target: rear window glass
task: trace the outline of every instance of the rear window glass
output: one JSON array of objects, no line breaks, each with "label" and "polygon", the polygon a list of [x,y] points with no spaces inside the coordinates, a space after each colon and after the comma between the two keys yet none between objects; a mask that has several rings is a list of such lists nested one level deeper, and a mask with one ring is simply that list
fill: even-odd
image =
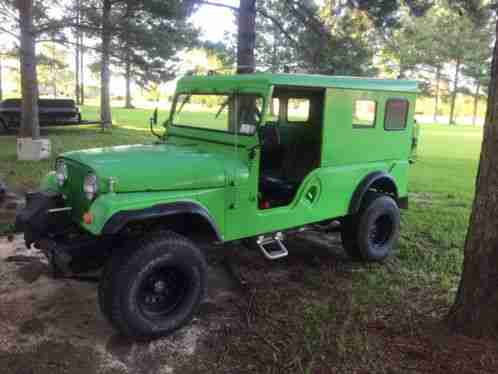
[{"label": "rear window glass", "polygon": [[409,102],[404,99],[389,99],[386,104],[384,126],[385,130],[402,130],[406,128],[407,123],[407,119],[409,107]]},{"label": "rear window glass", "polygon": [[361,128],[371,128],[375,126],[376,108],[376,102],[371,100],[357,100],[354,102],[353,113],[353,126]]},{"label": "rear window glass", "polygon": [[288,122],[306,122],[309,120],[310,108],[310,99],[303,99],[291,98],[288,100],[287,117]]}]

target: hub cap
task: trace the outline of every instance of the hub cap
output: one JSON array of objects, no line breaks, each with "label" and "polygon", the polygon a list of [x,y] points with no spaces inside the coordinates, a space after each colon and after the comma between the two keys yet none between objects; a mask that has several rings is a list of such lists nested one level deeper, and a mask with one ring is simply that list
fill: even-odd
[{"label": "hub cap", "polygon": [[188,287],[188,278],[182,271],[177,268],[171,267],[162,267],[153,270],[143,281],[139,289],[138,298],[138,303],[141,310],[144,314],[150,318],[161,318],[171,313],[180,305],[187,293]]}]

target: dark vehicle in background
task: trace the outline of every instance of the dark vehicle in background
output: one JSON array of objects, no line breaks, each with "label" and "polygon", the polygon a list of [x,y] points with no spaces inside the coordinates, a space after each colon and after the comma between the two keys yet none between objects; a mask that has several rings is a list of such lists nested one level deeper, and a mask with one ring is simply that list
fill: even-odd
[{"label": "dark vehicle in background", "polygon": [[[38,99],[39,109],[39,118],[40,126],[74,125],[89,124],[89,121],[82,121],[81,114],[73,99]],[[6,99],[0,103],[0,130],[8,131],[19,127],[21,122],[21,99]]]}]

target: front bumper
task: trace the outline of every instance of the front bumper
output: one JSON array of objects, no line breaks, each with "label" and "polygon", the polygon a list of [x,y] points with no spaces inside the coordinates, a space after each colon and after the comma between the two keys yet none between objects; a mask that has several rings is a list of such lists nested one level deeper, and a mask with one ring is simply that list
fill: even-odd
[{"label": "front bumper", "polygon": [[16,231],[24,233],[25,244],[29,249],[32,245],[44,253],[51,265],[55,274],[59,272],[64,273],[80,273],[102,265],[101,260],[106,257],[112,244],[113,238],[94,236],[80,229],[78,225],[72,221],[71,208],[66,206],[62,194],[55,192],[43,191],[26,195],[26,208],[19,212],[16,218]]},{"label": "front bumper", "polygon": [[17,214],[15,226],[17,232],[24,232],[25,243],[28,248],[33,244],[44,238],[52,238],[65,231],[71,223],[70,208],[65,206],[62,194],[50,191],[41,191],[27,194],[26,199],[26,206]]}]

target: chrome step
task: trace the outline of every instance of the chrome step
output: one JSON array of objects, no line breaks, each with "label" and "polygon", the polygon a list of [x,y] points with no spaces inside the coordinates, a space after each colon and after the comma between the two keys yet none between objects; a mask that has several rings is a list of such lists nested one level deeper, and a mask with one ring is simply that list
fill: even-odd
[{"label": "chrome step", "polygon": [[[278,232],[272,236],[264,237],[266,236],[259,236],[256,241],[256,243],[265,257],[270,260],[276,260],[288,256],[288,251],[284,244],[283,245],[284,236],[282,232]],[[275,250],[270,250],[266,248],[270,246],[275,244],[279,248]]]}]

